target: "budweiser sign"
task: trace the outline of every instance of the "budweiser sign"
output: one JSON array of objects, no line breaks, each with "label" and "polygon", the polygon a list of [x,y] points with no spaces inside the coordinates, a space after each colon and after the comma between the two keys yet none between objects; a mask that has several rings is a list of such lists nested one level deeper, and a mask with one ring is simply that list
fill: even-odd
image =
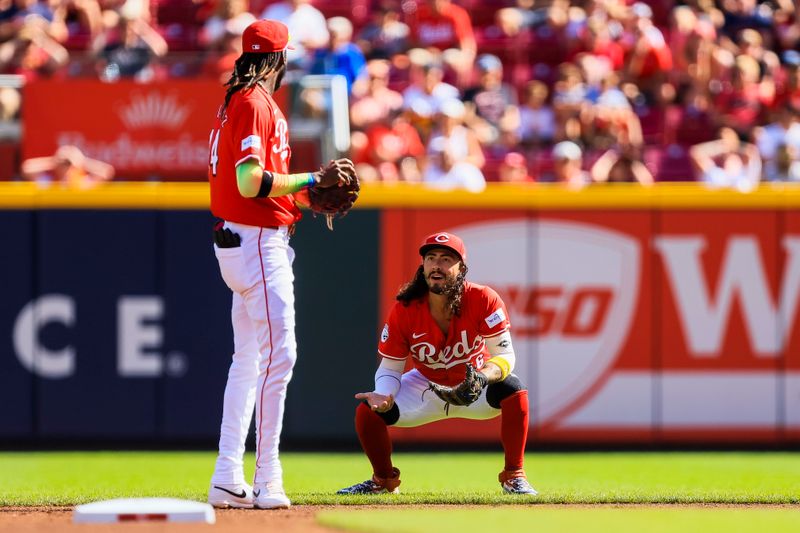
[{"label": "budweiser sign", "polygon": [[108,84],[97,81],[68,81],[42,81],[26,86],[24,124],[26,133],[23,144],[23,154],[25,158],[53,154],[59,145],[73,144],[90,156],[112,164],[120,178],[174,178],[204,180],[208,161],[208,133],[224,94],[219,83],[202,81],[176,81],[143,85],[130,82]]}]

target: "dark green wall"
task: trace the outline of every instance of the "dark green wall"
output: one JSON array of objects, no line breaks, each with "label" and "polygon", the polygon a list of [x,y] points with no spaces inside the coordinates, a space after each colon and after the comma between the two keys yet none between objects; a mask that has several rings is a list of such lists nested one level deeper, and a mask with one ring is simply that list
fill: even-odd
[{"label": "dark green wall", "polygon": [[372,389],[376,364],[379,255],[378,245],[380,214],[378,210],[355,210],[343,219],[335,221],[332,233],[327,229],[324,218],[307,214],[299,224],[291,243],[296,252],[294,267],[295,277],[298,353],[294,376],[289,386],[284,431],[284,442],[289,446],[313,446],[317,439],[350,443],[357,443],[353,425],[354,410],[357,404],[354,393]]}]

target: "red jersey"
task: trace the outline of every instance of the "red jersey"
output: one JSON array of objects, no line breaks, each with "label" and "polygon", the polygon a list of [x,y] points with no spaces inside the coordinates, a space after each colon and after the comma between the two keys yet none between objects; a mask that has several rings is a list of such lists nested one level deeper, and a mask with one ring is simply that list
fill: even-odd
[{"label": "red jersey", "polygon": [[301,219],[301,213],[295,202],[294,194],[271,198],[245,198],[239,193],[235,167],[248,159],[256,159],[266,170],[287,175],[291,151],[289,146],[288,124],[283,114],[275,102],[265,89],[258,85],[251,89],[234,92],[224,113],[218,114],[209,141],[210,154],[208,175],[211,193],[211,211],[215,216],[232,222],[263,227],[289,225]]},{"label": "red jersey", "polygon": [[449,48],[457,48],[464,39],[474,39],[473,28],[468,12],[464,8],[450,3],[439,15],[427,5],[420,5],[412,27],[415,39],[423,47],[435,47],[443,50]]},{"label": "red jersey", "polygon": [[443,333],[430,313],[428,295],[412,302],[407,306],[400,302],[396,302],[383,329],[379,345],[379,353],[385,358],[401,360],[411,356],[414,367],[429,380],[442,385],[453,386],[463,381],[465,374],[465,364],[470,362],[478,371],[491,356],[483,339],[499,335],[509,330],[510,324],[505,304],[494,290],[488,287],[466,282],[462,302],[461,315],[452,317],[447,335]]}]

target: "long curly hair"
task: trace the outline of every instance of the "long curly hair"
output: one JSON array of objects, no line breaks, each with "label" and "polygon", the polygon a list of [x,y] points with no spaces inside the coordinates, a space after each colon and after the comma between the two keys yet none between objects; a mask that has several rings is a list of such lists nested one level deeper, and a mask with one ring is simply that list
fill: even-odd
[{"label": "long curly hair", "polygon": [[[462,302],[468,269],[465,263],[461,261],[459,273],[453,278],[446,281],[441,292],[447,297],[447,307],[453,316],[460,316]],[[429,291],[429,287],[425,279],[423,266],[420,265],[412,279],[401,287],[395,299],[407,307],[413,301],[423,298]]]},{"label": "long curly hair", "polygon": [[[280,70],[286,62],[285,52],[253,53],[242,53],[235,63],[230,79],[225,83],[226,89],[224,108],[226,109],[233,94],[242,89],[248,89],[263,81],[272,73]],[[281,72],[275,84],[276,92],[283,78],[283,72]]]}]

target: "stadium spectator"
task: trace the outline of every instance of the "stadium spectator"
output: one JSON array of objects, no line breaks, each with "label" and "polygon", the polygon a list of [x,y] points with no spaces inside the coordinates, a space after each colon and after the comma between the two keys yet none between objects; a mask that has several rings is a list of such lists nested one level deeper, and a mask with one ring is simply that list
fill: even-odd
[{"label": "stadium spectator", "polygon": [[342,75],[347,80],[348,94],[352,91],[353,83],[364,75],[366,63],[363,53],[352,41],[353,29],[352,23],[344,17],[333,17],[327,21],[327,26],[330,36],[329,46],[325,49],[319,49],[314,52],[310,73],[315,74]]},{"label": "stadium spectator", "polygon": [[559,66],[559,78],[553,88],[553,106],[556,116],[556,122],[560,129],[557,133],[557,138],[566,138],[567,134],[564,132],[570,119],[578,118],[589,102],[589,92],[581,71],[577,66],[571,63],[565,63]]},{"label": "stadium spectator", "polygon": [[[732,128],[744,136],[748,135],[757,124],[762,111],[762,100],[766,84],[761,83],[758,62],[750,56],[742,55],[735,58],[735,65],[732,71],[732,80],[730,84],[725,84],[719,94],[715,98],[715,108],[718,114],[717,121],[720,126]],[[775,94],[771,89],[766,89],[767,94]]]},{"label": "stadium spectator", "polygon": [[153,64],[156,59],[162,57],[167,53],[168,47],[166,42],[160,34],[142,18],[136,18],[132,12],[122,11],[120,15],[119,25],[115,35],[109,29],[95,40],[93,47],[98,60],[97,67],[102,80],[110,82],[116,81],[121,78],[133,78],[139,81],[148,81],[154,79],[155,75]]},{"label": "stadium spectator", "polygon": [[711,61],[717,38],[716,28],[708,16],[697,12],[689,6],[678,6],[672,11],[670,34],[670,48],[673,61],[673,68],[669,76],[673,84],[678,85],[695,82],[700,83],[707,83],[711,74]]},{"label": "stadium spectator", "polygon": [[287,57],[290,69],[307,71],[309,66],[309,59],[315,50],[327,47],[330,38],[325,17],[318,9],[311,5],[310,0],[290,0],[276,3],[268,6],[261,15],[262,19],[278,20],[288,26],[292,49],[288,50]]},{"label": "stadium spectator", "polygon": [[585,43],[582,47],[597,60],[604,60],[609,69],[620,70],[624,67],[624,61],[625,51],[618,38],[622,31],[621,26],[618,22],[614,21],[603,20],[597,17],[593,17],[588,20],[586,30],[583,34]]},{"label": "stadium spectator", "polygon": [[773,14],[774,26],[774,31],[777,39],[777,43],[781,49],[786,50],[798,49],[800,42],[800,24],[797,24],[797,11],[794,2],[787,0],[778,0],[778,8]]},{"label": "stadium spectator", "polygon": [[549,91],[546,84],[534,79],[527,84],[525,92],[525,99],[519,109],[520,119],[520,124],[517,134],[522,144],[529,147],[540,146],[551,142],[555,136],[556,128],[555,114],[552,108],[547,102]]},{"label": "stadium spectator", "polygon": [[742,29],[749,28],[770,30],[773,22],[769,11],[761,8],[762,5],[756,0],[723,0],[721,3],[722,11],[724,15],[724,23],[722,27],[722,31],[728,38],[733,39]]},{"label": "stadium spectator", "polygon": [[662,32],[654,24],[652,20],[652,10],[646,3],[638,2],[631,7],[631,22],[632,26],[630,30],[633,41],[632,47],[627,58],[627,74],[630,80],[640,86],[641,90],[651,98],[658,93],[660,84],[666,80],[666,76],[672,68],[672,55]]},{"label": "stadium spectator", "polygon": [[427,147],[427,160],[423,175],[423,182],[435,188],[448,189],[464,188],[472,192],[480,192],[485,188],[486,182],[481,169],[486,162],[479,142],[475,133],[463,124],[466,110],[462,102],[455,99],[443,101],[437,120],[438,127],[429,140]]},{"label": "stadium spectator", "polygon": [[605,150],[615,145],[628,144],[640,148],[643,144],[643,135],[640,121],[627,98],[619,86],[619,79],[615,73],[611,73],[602,80],[596,104],[592,106],[587,106],[583,109],[582,120],[584,127],[584,136],[591,139],[593,147]]},{"label": "stadium spectator", "polygon": [[464,91],[463,101],[467,104],[467,123],[478,135],[481,144],[491,144],[497,141],[500,135],[499,129],[502,122],[509,120],[519,123],[519,114],[516,90],[509,85],[503,82],[503,65],[499,57],[489,54],[484,54],[478,57],[476,64],[478,75],[478,84]]},{"label": "stadium spectator", "polygon": [[567,188],[575,190],[580,189],[587,185],[591,182],[591,175],[583,169],[583,152],[577,144],[571,141],[563,141],[555,145],[553,149],[552,155],[554,163],[553,172],[553,181],[564,184]]},{"label": "stadium spectator", "polygon": [[798,110],[790,105],[786,105],[781,113],[777,113],[778,121],[761,128],[757,128],[754,132],[755,142],[763,163],[763,178],[768,181],[795,181],[800,179],[800,174],[798,174],[800,157],[800,119]]},{"label": "stadium spectator", "polygon": [[218,0],[214,14],[206,20],[199,35],[199,41],[206,49],[215,50],[222,49],[223,42],[226,38],[226,34],[230,35],[231,33],[241,35],[246,27],[257,19],[248,11],[248,0]]},{"label": "stadium spectator", "polygon": [[354,98],[350,110],[351,125],[356,128],[365,128],[372,124],[383,120],[393,112],[403,108],[403,95],[389,88],[388,85],[391,65],[388,60],[374,59],[368,62],[366,67],[367,79],[362,88],[357,84],[354,93]]},{"label": "stadium spectator", "polygon": [[674,142],[686,146],[707,142],[715,138],[715,129],[714,120],[711,113],[711,102],[707,93],[693,84],[688,84],[679,88],[677,100],[679,104],[668,111],[666,122],[665,143],[669,144]]},{"label": "stadium spectator", "polygon": [[21,94],[16,88],[10,87],[0,87],[0,123],[14,121],[18,116],[19,111],[21,107]]},{"label": "stadium spectator", "polygon": [[775,98],[772,105],[773,109],[779,109],[784,105],[789,104],[796,108],[800,109],[800,77],[799,73],[800,61],[800,52],[793,50],[787,50],[782,53],[781,58],[781,67],[775,81]]},{"label": "stadium spectator", "polygon": [[470,77],[477,50],[477,46],[469,13],[463,8],[453,3],[449,0],[427,0],[423,3],[420,3],[411,24],[412,40],[415,45],[424,48],[434,48],[440,50],[443,58],[448,66],[454,69],[461,84],[466,84]]},{"label": "stadium spectator", "polygon": [[765,48],[762,34],[755,30],[751,29],[746,29],[740,32],[736,51],[737,55],[746,55],[751,57],[757,61],[759,67],[759,71],[762,77],[767,76],[772,76],[780,69],[780,60],[777,54],[771,50]]},{"label": "stadium spectator", "polygon": [[601,155],[593,165],[590,172],[593,182],[598,183],[637,183],[641,185],[650,186],[655,182],[654,178],[643,162],[637,159],[636,152],[629,147],[618,149],[610,149]]},{"label": "stadium spectator", "polygon": [[103,20],[102,11],[98,0],[56,0],[53,4],[54,15],[56,19],[64,21],[68,33],[69,41],[74,37],[87,36],[89,42],[103,31]]},{"label": "stadium spectator", "polygon": [[525,33],[524,16],[520,10],[512,7],[506,7],[498,10],[495,14],[494,21],[494,25],[487,27],[484,32],[484,38],[495,39],[513,39]]},{"label": "stadium spectator", "polygon": [[782,145],[777,148],[772,162],[774,166],[773,170],[768,174],[764,176],[765,181],[780,182],[800,182],[800,153],[788,145]]},{"label": "stadium spectator", "polygon": [[0,4],[0,42],[7,40],[15,36],[23,27],[38,26],[51,38],[60,43],[65,41],[68,35],[68,31],[63,19],[54,11],[49,2],[38,0],[3,0]]},{"label": "stadium spectator", "polygon": [[202,72],[205,77],[211,78],[217,80],[221,83],[226,83],[233,71],[236,61],[242,52],[242,41],[241,36],[244,30],[237,22],[233,21],[227,24],[222,37],[217,44],[218,49],[210,50],[202,68]]},{"label": "stadium spectator", "polygon": [[359,176],[364,181],[381,181],[389,183],[400,181],[421,182],[421,165],[425,155],[425,148],[417,132],[399,111],[393,111],[373,124],[364,132],[354,132],[352,138],[353,151],[359,154],[356,159]]},{"label": "stadium spectator", "polygon": [[402,21],[400,12],[394,0],[383,0],[372,12],[372,20],[363,27],[357,36],[356,42],[367,58],[378,58],[387,59],[407,51],[410,32],[409,26]]},{"label": "stadium spectator", "polygon": [[[690,156],[694,165],[698,172],[700,181],[714,186],[725,187],[733,187],[744,192],[752,190],[759,182],[761,177],[762,163],[758,150],[755,145],[749,143],[741,142],[738,135],[733,129],[723,127],[720,131],[719,139],[693,146],[690,151]],[[717,159],[721,159],[721,164],[717,164]]]},{"label": "stadium spectator", "polygon": [[90,188],[113,178],[115,169],[107,163],[87,157],[77,147],[69,145],[59,147],[54,156],[38,157],[25,160],[21,166],[21,173],[24,178],[45,185],[57,183],[70,187],[81,188]]},{"label": "stadium spectator", "polygon": [[503,183],[532,183],[536,180],[529,175],[526,158],[521,154],[517,152],[509,152],[504,158],[499,168],[498,177],[499,181]]},{"label": "stadium spectator", "polygon": [[0,45],[0,73],[21,75],[29,82],[41,77],[50,76],[67,63],[69,56],[67,50],[46,33],[46,29],[35,20],[29,20],[20,29],[16,36]]},{"label": "stadium spectator", "polygon": [[460,98],[460,94],[457,88],[443,81],[443,70],[438,61],[429,51],[422,49],[411,49],[408,55],[411,63],[410,72],[411,84],[403,93],[403,106],[410,118],[412,123],[425,139],[431,130],[434,117],[439,112],[443,101]]},{"label": "stadium spectator", "polygon": [[516,0],[514,8],[522,15],[522,23],[524,28],[531,28],[542,25],[546,21],[548,14],[548,8],[545,6],[537,6],[536,0]]}]

